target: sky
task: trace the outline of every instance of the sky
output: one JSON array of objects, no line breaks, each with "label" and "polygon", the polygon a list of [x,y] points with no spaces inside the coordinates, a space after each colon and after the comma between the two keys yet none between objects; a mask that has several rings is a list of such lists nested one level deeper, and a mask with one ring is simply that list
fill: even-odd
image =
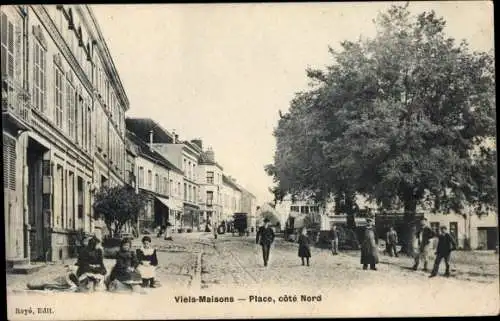
[{"label": "sky", "polygon": [[[307,89],[308,81],[305,71],[308,67],[321,69],[332,62],[327,46],[338,48],[340,41],[374,36],[373,18],[391,6],[390,2],[340,3],[322,3],[240,4],[171,4],[123,5],[91,5],[112,56],[130,103],[127,117],[152,118],[169,131],[175,130],[182,140],[202,138],[204,147],[212,147],[217,161],[224,167],[224,171],[256,196],[258,205],[274,199],[267,189],[274,184],[264,171],[264,165],[272,163],[276,143],[273,132],[279,118],[279,111],[286,112],[295,93]],[[446,33],[457,39],[466,39],[474,50],[489,51],[494,47],[492,3],[486,1],[456,2],[411,2],[409,8],[414,13],[433,10],[447,21]]]}]

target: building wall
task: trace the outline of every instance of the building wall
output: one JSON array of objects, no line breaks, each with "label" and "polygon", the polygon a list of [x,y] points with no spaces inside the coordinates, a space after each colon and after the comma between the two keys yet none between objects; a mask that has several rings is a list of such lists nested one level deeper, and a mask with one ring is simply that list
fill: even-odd
[{"label": "building wall", "polygon": [[485,227],[498,229],[498,217],[497,213],[492,212],[487,215],[479,216],[473,213],[464,216],[459,214],[438,214],[426,213],[425,216],[432,227],[446,226],[449,232],[453,232],[452,224],[456,224],[457,228],[457,234],[456,236],[459,247],[464,247],[466,238],[470,237],[470,245],[472,249],[477,249],[480,245],[479,232],[478,228],[483,228]]},{"label": "building wall", "polygon": [[[13,227],[8,237],[7,254],[14,257],[30,257],[37,249],[38,243],[43,243],[38,236],[44,224],[50,225],[49,239],[44,241],[48,247],[43,254],[48,260],[55,260],[69,256],[73,233],[80,228],[91,234],[99,224],[92,219],[92,193],[101,186],[102,177],[114,184],[123,183],[125,156],[124,141],[124,115],[128,103],[111,61],[105,44],[91,15],[86,6],[51,6],[32,5],[28,6],[1,6],[2,18],[11,29],[4,29],[12,46],[3,47],[2,54],[9,54],[10,61],[2,59],[2,69],[13,71],[7,74],[2,70],[2,87],[9,92],[16,90],[25,92],[27,112],[30,125],[26,133],[10,136],[4,131],[4,141],[13,146],[3,153],[15,151],[12,168],[23,175],[15,175],[15,192],[4,204],[4,208],[16,218],[7,215],[6,222]],[[107,85],[101,88],[97,87],[97,70],[100,65],[103,70],[101,77]],[[35,165],[32,160],[35,153],[39,159]],[[32,171],[43,166],[44,173]],[[37,181],[34,185],[27,182],[31,179]],[[19,237],[24,233],[30,237]]]},{"label": "building wall", "polygon": [[231,219],[233,214],[236,212],[241,212],[241,191],[236,188],[231,184],[229,184],[223,181],[222,198],[222,220],[226,220]]},{"label": "building wall", "polygon": [[174,228],[174,230],[180,227],[180,215],[183,210],[183,174],[173,170],[170,173],[170,199],[173,206],[174,214],[169,217],[169,221]]},{"label": "building wall", "polygon": [[[198,179],[200,190],[200,210],[202,211],[205,223],[209,221],[210,225],[219,223],[222,212],[222,169],[215,164],[205,164],[201,163],[198,167]],[[209,205],[208,196],[209,193],[214,196],[211,202],[212,206]]]}]

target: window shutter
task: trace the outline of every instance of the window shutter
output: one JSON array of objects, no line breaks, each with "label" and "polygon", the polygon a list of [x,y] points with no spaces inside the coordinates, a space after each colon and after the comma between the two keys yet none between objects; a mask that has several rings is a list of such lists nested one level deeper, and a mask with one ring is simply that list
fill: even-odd
[{"label": "window shutter", "polygon": [[16,143],[15,139],[5,135],[3,135],[3,144],[4,178],[4,188],[6,188],[15,191],[16,189],[16,157],[17,159],[16,151]]},{"label": "window shutter", "polygon": [[8,21],[8,50],[8,76],[13,78],[14,76],[14,27],[12,23],[13,22]]},{"label": "window shutter", "polygon": [[13,59],[14,63],[13,64],[13,68],[15,71],[16,77],[14,78],[19,80],[22,79],[22,56],[23,56],[21,51],[22,39],[23,33],[22,35],[22,30],[21,23],[19,22],[15,24],[15,41],[13,55],[14,55]]}]

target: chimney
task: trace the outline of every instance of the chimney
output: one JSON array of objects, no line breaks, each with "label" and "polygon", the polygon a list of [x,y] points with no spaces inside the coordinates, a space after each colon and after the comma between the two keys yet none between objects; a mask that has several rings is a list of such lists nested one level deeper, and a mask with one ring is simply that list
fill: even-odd
[{"label": "chimney", "polygon": [[174,128],[172,132],[173,140],[173,144],[176,144],[178,135],[177,136],[176,131]]},{"label": "chimney", "polygon": [[153,149],[153,130],[151,129],[149,133],[149,144],[150,144],[149,146],[152,151]]},{"label": "chimney", "polygon": [[211,162],[215,162],[215,156],[214,152],[211,147],[208,147],[207,152],[206,150],[205,155],[207,159],[207,161]]},{"label": "chimney", "polygon": [[192,143],[196,145],[202,150],[203,150],[202,140],[199,138],[191,140]]}]

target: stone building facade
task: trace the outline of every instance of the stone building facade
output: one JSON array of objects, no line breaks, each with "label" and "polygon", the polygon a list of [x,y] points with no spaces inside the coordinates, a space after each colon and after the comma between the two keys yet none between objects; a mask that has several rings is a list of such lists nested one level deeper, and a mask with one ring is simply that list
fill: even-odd
[{"label": "stone building facade", "polygon": [[42,260],[54,261],[73,256],[76,231],[92,233],[101,225],[93,219],[92,194],[103,184],[123,184],[125,157],[124,128],[124,114],[130,107],[108,49],[93,13],[88,6],[74,5],[39,5],[21,6],[1,6],[2,97],[4,172],[4,201],[7,261],[16,264]]}]

